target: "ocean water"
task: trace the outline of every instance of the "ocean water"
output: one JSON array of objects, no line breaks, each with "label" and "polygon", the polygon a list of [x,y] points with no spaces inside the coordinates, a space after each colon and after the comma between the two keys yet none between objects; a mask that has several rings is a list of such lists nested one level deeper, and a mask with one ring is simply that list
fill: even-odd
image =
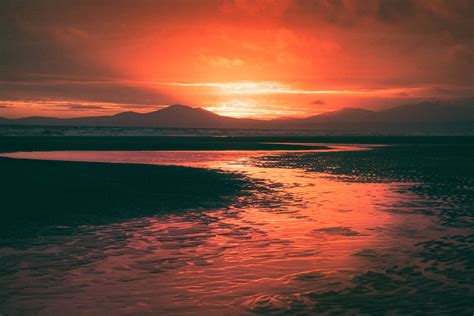
[{"label": "ocean water", "polygon": [[[446,159],[444,151],[440,161],[428,159],[441,148],[414,149],[395,147],[372,149],[343,146],[331,152],[317,151],[276,153],[264,152],[60,152],[7,154],[18,158],[158,164],[173,164],[214,169],[243,174],[259,184],[254,191],[223,208],[131,219],[123,222],[99,226],[83,226],[78,233],[43,237],[24,249],[1,249],[0,262],[15,273],[0,276],[1,288],[7,298],[1,311],[52,314],[168,314],[172,315],[333,314],[436,314],[471,315],[474,311],[473,182],[468,162],[436,178]],[[408,150],[417,157],[425,157],[423,168],[411,169],[409,156],[405,162],[399,156]],[[466,152],[459,153],[447,162],[463,162]],[[386,153],[400,164],[395,166],[383,158]]]},{"label": "ocean water", "polygon": [[362,135],[474,135],[474,131],[472,127],[468,128],[458,128],[451,126],[448,128],[434,128],[427,126],[414,126],[394,128],[394,127],[389,128],[382,126],[374,128],[369,128],[362,125],[357,127],[335,130],[324,128],[317,130],[293,130],[251,129],[217,129],[195,128],[143,128],[135,127],[131,128],[121,127],[47,126],[16,126],[0,125],[0,136],[202,136],[225,137],[241,137],[250,136],[261,137],[294,136],[351,136]]},{"label": "ocean water", "polygon": [[314,136],[337,135],[337,132],[325,131],[286,130],[271,130],[249,129],[210,129],[188,128],[140,128],[136,127],[132,128],[118,127],[83,127],[39,126],[0,126],[0,136],[212,136],[216,137],[235,136]]}]

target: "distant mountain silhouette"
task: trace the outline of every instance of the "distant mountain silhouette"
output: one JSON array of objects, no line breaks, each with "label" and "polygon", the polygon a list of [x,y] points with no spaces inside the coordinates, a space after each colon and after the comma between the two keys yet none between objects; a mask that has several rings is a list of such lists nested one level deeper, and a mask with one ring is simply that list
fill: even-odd
[{"label": "distant mountain silhouette", "polygon": [[242,119],[222,116],[200,108],[194,108],[183,105],[172,105],[160,110],[148,113],[124,112],[109,116],[103,116],[72,118],[32,117],[13,119],[0,118],[0,125],[35,125],[58,126],[93,126],[128,127],[196,128],[255,128],[333,130],[349,130],[362,132],[374,129],[403,129],[408,128],[412,129],[428,127],[449,129],[462,127],[463,129],[474,130],[474,104],[473,100],[454,103],[426,102],[399,106],[381,111],[372,111],[364,109],[348,108],[304,118],[283,118],[271,120]]},{"label": "distant mountain silhouette", "polygon": [[349,122],[354,122],[369,121],[373,119],[377,113],[377,112],[372,111],[364,109],[352,108],[345,108],[339,111],[329,112],[309,117],[300,121],[311,123],[326,123]]}]

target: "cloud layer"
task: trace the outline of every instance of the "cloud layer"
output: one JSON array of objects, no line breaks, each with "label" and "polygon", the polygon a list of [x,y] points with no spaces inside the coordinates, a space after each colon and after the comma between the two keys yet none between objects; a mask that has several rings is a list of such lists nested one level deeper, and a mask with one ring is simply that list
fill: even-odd
[{"label": "cloud layer", "polygon": [[[227,104],[225,114],[232,114],[232,104],[239,104],[239,116],[245,107],[262,108],[268,116],[285,113],[314,114],[323,108],[308,91],[358,91],[363,95],[356,96],[343,93],[322,97],[325,111],[347,106],[375,107],[404,102],[408,99],[465,97],[471,95],[474,82],[474,2],[469,0],[319,0],[260,0],[162,0],[69,1],[51,0],[5,0],[0,3],[0,103],[8,105],[0,115],[44,114],[44,106],[19,109],[20,102],[67,102],[83,106],[70,107],[63,115],[74,115],[75,111],[88,110],[91,115],[104,108],[92,108],[94,102],[117,105],[107,109],[148,109],[177,101],[219,109],[218,104]],[[262,84],[274,82],[280,87],[263,95],[248,87],[248,83]],[[241,98],[231,89],[209,89],[201,84],[216,84],[240,87]],[[392,94],[365,95],[363,91],[397,91]],[[167,82],[188,83],[179,87],[161,84]],[[293,96],[281,96],[283,88]]]}]

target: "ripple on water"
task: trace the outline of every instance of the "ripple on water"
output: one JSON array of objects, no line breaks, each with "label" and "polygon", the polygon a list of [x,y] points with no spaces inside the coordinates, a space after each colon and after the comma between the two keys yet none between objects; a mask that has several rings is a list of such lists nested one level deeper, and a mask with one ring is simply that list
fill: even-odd
[{"label": "ripple on water", "polygon": [[467,267],[472,266],[472,237],[465,236],[461,228],[453,238],[453,229],[443,228],[426,211],[434,205],[402,188],[407,184],[346,181],[320,173],[305,173],[300,170],[258,167],[242,162],[211,165],[228,171],[241,172],[259,180],[266,188],[243,198],[227,208],[130,220],[123,223],[81,228],[74,234],[41,238],[27,249],[2,249],[0,260],[3,268],[0,277],[0,305],[5,312],[46,313],[115,313],[206,314],[279,313],[296,314],[351,311],[372,314],[382,313],[389,305],[397,313],[411,313],[418,310],[436,312],[441,303],[449,307],[442,312],[461,313],[472,297],[472,278]]},{"label": "ripple on water", "polygon": [[364,235],[358,232],[353,230],[349,227],[326,227],[324,228],[320,228],[313,230],[314,235],[315,234],[321,234],[321,233],[330,235],[349,236],[359,236]]}]

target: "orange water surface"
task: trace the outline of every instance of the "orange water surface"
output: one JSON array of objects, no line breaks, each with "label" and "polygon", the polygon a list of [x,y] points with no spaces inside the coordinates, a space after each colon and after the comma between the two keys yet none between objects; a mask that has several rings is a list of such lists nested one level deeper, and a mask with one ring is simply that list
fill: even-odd
[{"label": "orange water surface", "polygon": [[[378,265],[384,265],[395,256],[400,260],[409,260],[408,255],[415,240],[443,233],[430,218],[414,213],[393,212],[394,208],[406,210],[406,201],[416,201],[417,197],[400,190],[408,183],[361,183],[342,179],[326,174],[307,172],[301,169],[263,168],[251,163],[256,156],[279,154],[264,152],[185,152],[155,152],[151,151],[129,152],[41,152],[7,154],[18,158],[159,164],[171,164],[211,168],[241,173],[259,181],[262,187],[222,209],[199,209],[192,212],[134,219],[126,222],[94,227],[84,227],[83,233],[63,237],[51,247],[46,240],[24,250],[10,250],[14,254],[38,256],[31,265],[34,270],[17,277],[22,282],[10,284],[18,292],[7,301],[9,306],[28,305],[30,311],[40,311],[47,314],[96,313],[210,314],[251,314],[257,312],[304,312],[315,303],[308,299],[308,294],[342,289],[347,286],[353,276]],[[353,150],[354,146],[342,147],[338,150]]]}]

